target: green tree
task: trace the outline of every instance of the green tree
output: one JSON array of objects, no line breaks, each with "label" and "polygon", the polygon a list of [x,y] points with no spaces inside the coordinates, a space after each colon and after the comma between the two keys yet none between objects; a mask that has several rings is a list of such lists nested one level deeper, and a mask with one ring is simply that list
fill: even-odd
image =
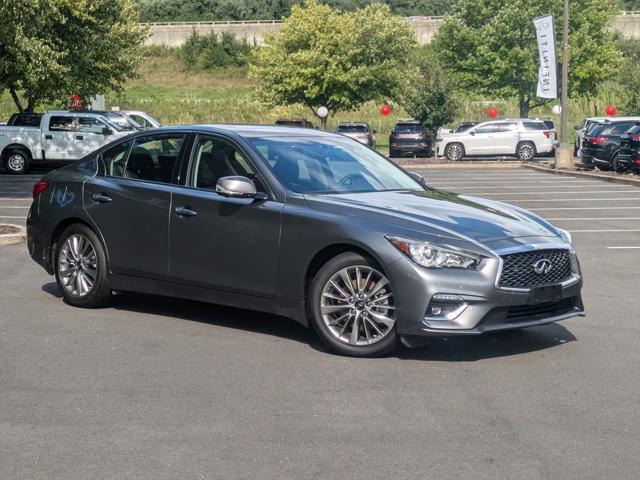
[{"label": "green tree", "polygon": [[[435,41],[443,64],[451,73],[458,87],[470,90],[483,95],[502,98],[517,98],[521,117],[528,117],[529,109],[546,104],[549,100],[536,98],[536,91],[538,68],[538,57],[533,18],[545,14],[554,14],[556,21],[556,32],[561,32],[562,0],[459,0],[454,6],[452,15],[448,16],[439,31]],[[596,93],[602,82],[609,78],[619,65],[621,56],[612,33],[608,28],[618,8],[612,0],[574,0],[570,3],[569,48],[569,96],[591,95]],[[557,35],[557,53],[560,61],[561,35]]]},{"label": "green tree", "polygon": [[[255,63],[250,66],[250,74],[259,81],[258,93],[265,102],[272,105],[302,104],[310,108],[315,116],[317,107],[326,106],[331,113],[353,109],[370,100],[399,97],[415,70],[409,67],[410,54],[415,45],[414,33],[401,17],[392,16],[388,6],[375,4],[350,12],[345,13],[310,0],[303,6],[293,6],[291,15],[283,23],[280,32],[266,37],[266,46],[258,49],[255,55]],[[326,126],[326,118],[321,118],[322,126]]]},{"label": "green tree", "polygon": [[0,33],[0,90],[8,89],[19,111],[31,112],[40,104],[45,102],[64,103],[75,93],[86,99],[98,93],[110,90],[120,91],[125,81],[133,74],[141,58],[141,45],[146,35],[146,28],[137,24],[137,13],[131,0],[31,0],[27,2],[18,2],[14,0],[0,0],[0,18],[4,19]]},{"label": "green tree", "polygon": [[624,101],[623,110],[626,115],[640,115],[640,40],[634,39],[620,39],[620,45],[624,55],[624,62],[618,73],[618,80],[620,84]]},{"label": "green tree", "polygon": [[419,49],[416,61],[420,69],[421,74],[418,81],[410,85],[402,99],[402,105],[409,114],[424,125],[435,134],[440,127],[454,120],[457,107],[457,103],[453,95],[453,89],[447,74],[441,66],[433,45],[425,45]]}]

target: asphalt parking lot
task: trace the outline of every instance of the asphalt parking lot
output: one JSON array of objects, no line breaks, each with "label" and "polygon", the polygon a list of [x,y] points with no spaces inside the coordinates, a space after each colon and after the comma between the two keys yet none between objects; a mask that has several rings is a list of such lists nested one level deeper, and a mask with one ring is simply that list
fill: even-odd
[{"label": "asphalt parking lot", "polygon": [[[63,304],[53,279],[29,259],[23,244],[0,249],[0,479],[419,479],[640,479],[640,187],[555,175],[519,168],[426,169],[422,171],[429,183],[440,188],[497,199],[529,208],[571,232],[582,263],[587,316],[529,330],[472,338],[435,339],[428,346],[380,359],[352,359],[328,354],[310,332],[288,319],[194,302],[139,295],[119,295],[113,308],[82,311]],[[0,222],[24,223],[34,176],[0,178]]]}]

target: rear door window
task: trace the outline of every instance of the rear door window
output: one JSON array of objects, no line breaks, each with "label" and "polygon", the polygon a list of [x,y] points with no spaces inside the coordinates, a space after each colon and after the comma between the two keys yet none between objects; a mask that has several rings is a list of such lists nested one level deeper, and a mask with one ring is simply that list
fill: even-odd
[{"label": "rear door window", "polygon": [[490,124],[488,125],[484,125],[476,127],[473,131],[474,133],[479,134],[486,134],[493,133],[497,130],[494,124]]},{"label": "rear door window", "polygon": [[513,122],[515,123],[504,123],[496,124],[495,127],[495,131],[499,133],[515,131],[518,127],[517,123]]},{"label": "rear door window", "polygon": [[174,168],[176,164],[187,134],[160,134],[150,136],[138,137],[132,147],[125,167],[124,176],[130,178],[163,183],[171,183]]}]

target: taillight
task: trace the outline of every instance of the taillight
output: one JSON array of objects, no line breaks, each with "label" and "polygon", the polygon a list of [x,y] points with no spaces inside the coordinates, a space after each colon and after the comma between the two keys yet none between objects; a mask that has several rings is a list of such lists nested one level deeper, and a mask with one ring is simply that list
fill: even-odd
[{"label": "taillight", "polygon": [[32,191],[32,196],[34,200],[40,193],[41,193],[48,188],[49,185],[47,181],[41,180],[34,184]]},{"label": "taillight", "polygon": [[543,130],[543,134],[547,137],[545,138],[550,138],[551,136],[551,132],[547,130],[545,130],[544,132]]},{"label": "taillight", "polygon": [[588,140],[590,144],[597,145],[608,141],[608,137],[593,137]]},{"label": "taillight", "polygon": [[640,141],[640,134],[635,134],[634,136],[633,134],[632,140],[635,141]]}]

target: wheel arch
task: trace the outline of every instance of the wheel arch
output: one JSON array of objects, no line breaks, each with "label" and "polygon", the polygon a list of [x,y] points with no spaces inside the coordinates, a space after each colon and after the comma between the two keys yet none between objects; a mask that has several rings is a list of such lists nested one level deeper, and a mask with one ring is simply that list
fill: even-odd
[{"label": "wheel arch", "polygon": [[7,154],[12,151],[17,150],[21,150],[25,152],[29,155],[30,159],[33,159],[33,155],[29,147],[23,144],[17,143],[13,143],[5,146],[0,154],[0,158],[4,159]]},{"label": "wheel arch", "polygon": [[330,260],[343,253],[352,252],[361,255],[370,259],[387,275],[383,264],[376,254],[365,247],[351,243],[336,243],[327,246],[318,251],[312,258],[308,264],[305,272],[304,281],[304,298],[306,303],[310,286],[313,279],[320,269]]},{"label": "wheel arch", "polygon": [[49,241],[49,245],[51,254],[50,257],[51,266],[54,267],[55,257],[55,253],[58,241],[63,232],[70,226],[74,224],[81,224],[93,231],[99,240],[104,251],[108,269],[107,271],[110,272],[109,265],[110,265],[109,258],[109,253],[101,233],[94,225],[85,219],[78,217],[69,217],[60,221],[53,229]]}]

